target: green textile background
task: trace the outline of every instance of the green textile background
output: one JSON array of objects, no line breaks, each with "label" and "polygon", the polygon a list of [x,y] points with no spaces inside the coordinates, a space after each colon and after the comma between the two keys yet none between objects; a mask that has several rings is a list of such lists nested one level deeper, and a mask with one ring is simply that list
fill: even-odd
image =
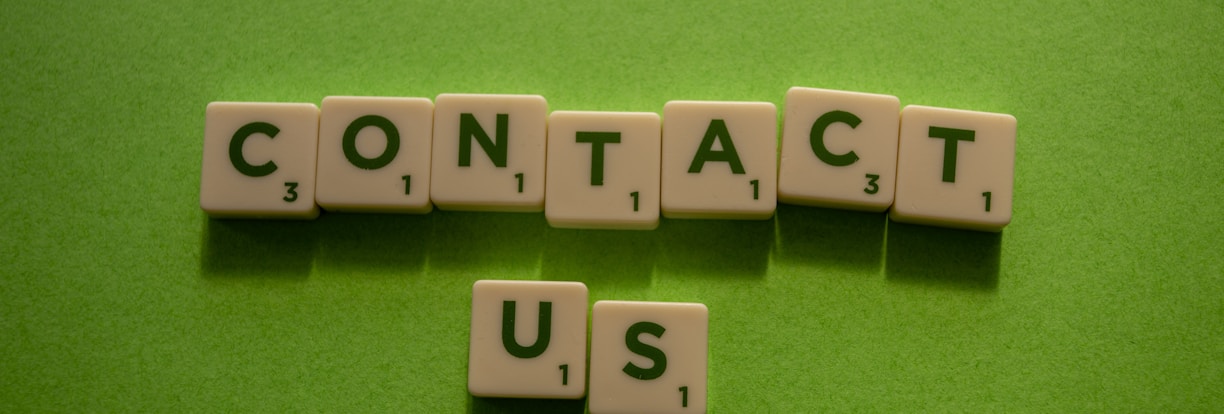
[{"label": "green textile background", "polygon": [[[3,2],[0,22],[0,412],[82,412],[582,412],[585,401],[475,400],[465,390],[471,284],[487,278],[584,281],[595,299],[700,301],[710,308],[709,404],[711,412],[930,411],[1215,411],[1224,407],[1224,185],[1224,9],[1218,1],[1150,2],[809,1],[453,2],[188,2],[174,1]],[[211,221],[197,207],[204,108],[211,100],[317,102],[327,95],[434,96],[443,92],[541,94],[553,110],[661,111],[665,102],[678,99],[771,101],[778,105],[792,85],[898,95],[902,103],[1009,113],[1018,118],[1014,219],[1001,235],[889,223],[884,215],[780,205],[775,219],[761,222],[667,220],[650,232],[552,230],[540,214],[437,212],[422,216],[330,214],[308,222]]]}]

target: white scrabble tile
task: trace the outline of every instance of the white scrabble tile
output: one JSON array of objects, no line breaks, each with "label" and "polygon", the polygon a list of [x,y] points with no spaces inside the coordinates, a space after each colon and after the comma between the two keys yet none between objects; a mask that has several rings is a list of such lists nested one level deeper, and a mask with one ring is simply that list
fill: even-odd
[{"label": "white scrabble tile", "polygon": [[786,94],[778,189],[778,199],[784,203],[878,212],[882,212],[892,204],[894,197],[900,104],[898,98],[894,96],[798,87],[793,87]]},{"label": "white scrabble tile", "polygon": [[319,111],[314,104],[300,103],[213,102],[207,105],[201,177],[200,206],[208,215],[219,218],[236,217],[314,219],[319,211],[314,200]]},{"label": "white scrabble tile", "polygon": [[653,113],[554,111],[549,118],[545,215],[551,226],[567,228],[636,229],[655,229],[659,222],[659,204],[661,141],[660,117]]},{"label": "white scrabble tile", "polygon": [[777,131],[776,108],[772,103],[755,102],[670,101],[663,108],[661,210],[666,218],[769,219],[776,209],[777,151]]},{"label": "white scrabble tile", "polygon": [[588,290],[584,284],[576,282],[507,281],[481,280],[474,284],[473,289],[468,376],[468,386],[470,394],[481,397],[577,399],[586,394],[586,370]]},{"label": "white scrabble tile", "polygon": [[414,213],[427,213],[433,209],[430,200],[430,165],[432,145],[433,102],[423,98],[362,97],[329,96],[322,100],[319,133],[319,149],[317,169],[316,203],[327,210]]},{"label": "white scrabble tile", "polygon": [[1011,221],[1016,132],[1016,120],[1012,115],[910,105],[901,112],[900,138],[895,201],[889,216],[893,221],[986,231],[999,231]]},{"label": "white scrabble tile", "polygon": [[540,212],[544,208],[547,103],[543,97],[535,95],[440,94],[435,100],[431,197],[436,207],[445,210]]},{"label": "white scrabble tile", "polygon": [[706,410],[708,335],[708,309],[704,304],[649,302],[599,301],[593,306],[592,319],[590,392],[588,400],[590,414],[619,413],[700,413]]}]

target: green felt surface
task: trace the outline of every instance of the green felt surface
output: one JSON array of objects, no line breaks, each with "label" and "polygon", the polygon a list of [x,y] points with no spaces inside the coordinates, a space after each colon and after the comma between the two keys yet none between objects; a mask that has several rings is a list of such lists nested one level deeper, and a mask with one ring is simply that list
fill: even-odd
[{"label": "green felt surface", "polygon": [[[1223,196],[1224,12],[1219,2],[786,2],[409,2],[81,1],[60,5],[6,0],[0,14],[0,374],[0,411],[198,411],[582,412],[583,402],[472,399],[465,390],[470,284],[482,278],[577,280],[588,283],[592,299],[696,301],[710,306],[709,406],[712,412],[925,411],[1214,411],[1224,407],[1224,322]],[[436,213],[421,216],[327,214],[313,222],[209,221],[197,207],[204,105],[215,100],[317,102],[330,94],[432,97],[444,92],[542,94],[553,109],[656,111],[673,99],[762,100],[779,104],[791,85],[891,94],[915,104],[1009,113],[1018,119],[1014,222],[1000,235],[893,224],[882,215],[780,205],[775,220],[760,222],[666,220],[652,232],[551,230],[540,214]]]}]

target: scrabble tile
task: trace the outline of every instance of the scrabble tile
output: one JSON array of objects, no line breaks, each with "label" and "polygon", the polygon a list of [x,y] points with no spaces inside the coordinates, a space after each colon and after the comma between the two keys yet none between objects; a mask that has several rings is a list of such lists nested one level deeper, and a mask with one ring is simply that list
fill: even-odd
[{"label": "scrabble tile", "polygon": [[777,151],[777,131],[776,108],[772,103],[754,102],[671,101],[664,105],[663,122],[661,208],[666,218],[769,219],[776,209]]},{"label": "scrabble tile", "polygon": [[660,117],[653,113],[554,111],[549,118],[545,215],[551,226],[569,228],[638,229],[655,229],[659,222],[659,203],[661,142]]},{"label": "scrabble tile", "polygon": [[445,210],[540,212],[544,208],[547,104],[543,97],[536,95],[441,94],[436,98],[433,147],[431,197],[436,207]]},{"label": "scrabble tile", "polygon": [[316,197],[317,204],[327,210],[414,213],[426,213],[432,210],[430,199],[430,165],[432,145],[433,103],[425,98],[362,97],[329,96],[322,100],[319,133]]},{"label": "scrabble tile", "polygon": [[473,285],[468,382],[469,393],[479,397],[540,398],[575,399],[585,396],[588,290],[584,284],[576,282],[503,281],[480,280]]},{"label": "scrabble tile", "polygon": [[777,198],[784,203],[879,212],[885,211],[892,204],[894,195],[900,103],[895,96],[808,88],[793,87],[786,94]]},{"label": "scrabble tile", "polygon": [[206,108],[201,178],[200,206],[208,215],[218,218],[240,217],[314,219],[319,211],[315,203],[315,177],[319,116],[319,110],[314,104],[296,103],[212,102]]},{"label": "scrabble tile", "polygon": [[708,310],[704,304],[684,303],[600,301],[593,306],[592,323],[589,410],[590,414],[621,413],[705,413],[706,403],[708,337]]},{"label": "scrabble tile", "polygon": [[893,221],[986,231],[1001,231],[1011,220],[1016,131],[1016,119],[1011,115],[910,105],[901,112],[901,120],[896,195],[890,217]]}]

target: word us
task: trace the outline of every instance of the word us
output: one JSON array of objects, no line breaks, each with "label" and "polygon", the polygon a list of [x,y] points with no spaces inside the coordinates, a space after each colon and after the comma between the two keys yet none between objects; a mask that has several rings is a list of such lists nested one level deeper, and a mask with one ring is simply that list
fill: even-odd
[{"label": "word us", "polygon": [[706,411],[708,336],[708,308],[700,303],[597,301],[591,309],[589,365],[587,357],[587,287],[579,282],[556,282],[480,280],[473,287],[468,378],[469,393],[479,397],[576,399],[587,395],[589,366],[589,388],[588,409],[591,414],[616,413],[697,413]]},{"label": "word us", "polygon": [[787,91],[780,144],[776,106],[767,102],[669,101],[661,113],[550,111],[544,98],[536,95],[439,94],[433,102],[424,98],[329,96],[321,104],[216,102],[207,105],[200,196],[201,208],[212,217],[316,218],[320,207],[328,210],[427,214],[435,205],[442,210],[543,212],[552,227],[580,228],[655,229],[661,218],[769,219],[778,202],[878,212],[887,210],[894,221],[998,232],[1011,221],[1016,131],[1016,119],[1010,115],[912,105],[902,108],[895,96],[795,87]]}]

